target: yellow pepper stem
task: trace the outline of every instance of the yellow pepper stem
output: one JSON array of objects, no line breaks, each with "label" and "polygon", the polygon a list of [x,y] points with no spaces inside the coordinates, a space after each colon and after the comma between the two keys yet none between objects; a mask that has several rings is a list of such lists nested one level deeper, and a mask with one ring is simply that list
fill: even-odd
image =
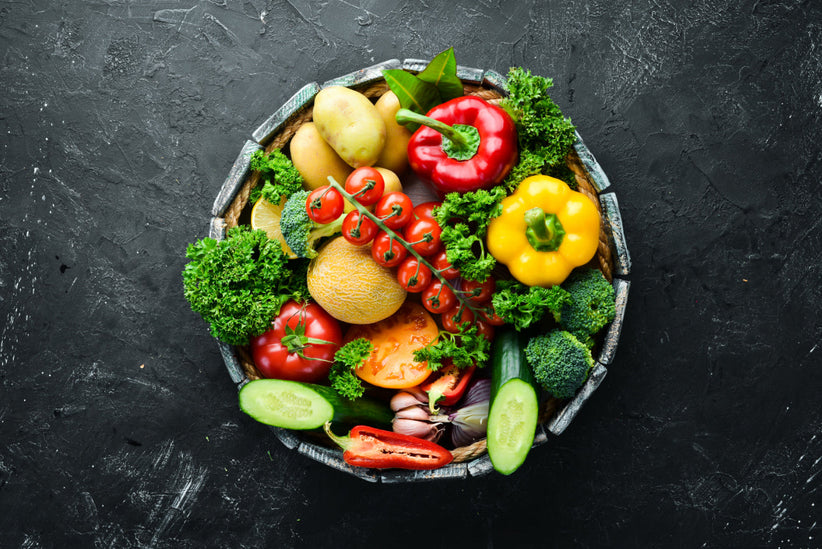
[{"label": "yellow pepper stem", "polygon": [[537,251],[541,252],[556,251],[562,242],[565,231],[558,217],[554,214],[548,214],[539,207],[528,209],[524,214],[526,226],[526,237],[531,246]]}]

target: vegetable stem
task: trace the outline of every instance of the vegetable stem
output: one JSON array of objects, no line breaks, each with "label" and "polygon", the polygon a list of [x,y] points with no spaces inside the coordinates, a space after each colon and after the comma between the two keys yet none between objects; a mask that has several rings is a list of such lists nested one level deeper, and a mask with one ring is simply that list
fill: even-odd
[{"label": "vegetable stem", "polygon": [[361,216],[365,216],[375,223],[379,228],[387,233],[390,239],[396,241],[405,248],[407,252],[415,257],[419,263],[428,267],[431,271],[441,282],[443,286],[447,286],[454,294],[461,304],[471,310],[476,316],[482,311],[493,313],[487,308],[477,308],[473,306],[471,301],[462,295],[463,292],[459,291],[453,284],[442,275],[441,271],[436,269],[408,243],[394,231],[384,224],[380,218],[375,215],[353,198],[332,176],[328,176],[328,180],[331,186],[340,192],[359,212]]}]

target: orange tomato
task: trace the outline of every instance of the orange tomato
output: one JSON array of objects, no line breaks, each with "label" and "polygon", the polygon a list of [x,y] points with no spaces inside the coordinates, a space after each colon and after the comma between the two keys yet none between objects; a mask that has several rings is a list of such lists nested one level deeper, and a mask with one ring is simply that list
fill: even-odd
[{"label": "orange tomato", "polygon": [[432,316],[418,303],[406,302],[395,314],[382,321],[372,324],[351,326],[345,337],[346,342],[359,338],[366,338],[372,342],[374,350],[370,356],[356,371],[357,376],[369,383],[379,387],[396,389],[413,387],[423,382],[430,374],[426,362],[418,362],[414,360],[413,353],[434,341],[438,335],[438,328]]}]

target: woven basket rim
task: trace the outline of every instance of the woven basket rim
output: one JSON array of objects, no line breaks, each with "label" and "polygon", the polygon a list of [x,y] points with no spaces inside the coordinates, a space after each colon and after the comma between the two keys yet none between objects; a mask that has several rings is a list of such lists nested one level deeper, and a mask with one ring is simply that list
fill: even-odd
[{"label": "woven basket rim", "polygon": [[[594,259],[590,265],[599,268],[610,282],[614,279],[614,256],[611,229],[605,221],[597,187],[577,152],[573,148],[567,158],[568,165],[575,174],[579,190],[593,201],[600,213],[601,222],[598,248]],[[313,97],[291,114],[267,140],[263,148],[267,153],[279,148],[286,150],[292,136],[301,125],[312,120],[313,101]],[[245,209],[249,207],[248,200],[252,189],[259,184],[260,173],[249,170],[223,216],[225,230],[238,225]],[[329,448],[301,438],[296,432],[283,429],[274,429],[278,436],[285,445],[292,448],[302,444],[308,447],[303,453],[315,460],[337,468],[342,467],[326,462]],[[487,80],[477,83],[463,80],[465,93],[478,96],[491,102],[496,102],[507,94],[504,88]],[[466,463],[484,456],[487,462],[486,440],[482,439],[471,445],[454,449],[454,464]],[[256,369],[247,346],[232,347],[246,377],[240,385],[261,377]],[[389,89],[383,78],[372,78],[369,82],[350,85],[374,101]],[[563,401],[553,397],[541,403],[540,414],[540,425],[544,424],[557,412]],[[391,481],[410,481],[437,477],[421,476],[410,471],[395,471]],[[535,439],[535,446],[545,442],[548,437],[542,436]],[[376,480],[370,475],[354,474],[368,480]],[[489,462],[480,474],[489,471]],[[343,454],[334,448],[331,452]],[[443,470],[454,466],[449,464]],[[445,474],[443,478],[452,478]]]}]

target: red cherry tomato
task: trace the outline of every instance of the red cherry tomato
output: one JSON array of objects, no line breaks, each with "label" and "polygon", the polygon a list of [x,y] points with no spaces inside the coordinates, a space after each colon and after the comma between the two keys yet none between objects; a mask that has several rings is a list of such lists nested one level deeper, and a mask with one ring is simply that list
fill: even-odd
[{"label": "red cherry tomato", "polygon": [[475,303],[484,303],[490,299],[495,289],[495,282],[492,277],[488,277],[484,282],[479,282],[468,280],[462,280],[461,287],[464,296]]},{"label": "red cherry tomato", "polygon": [[429,286],[433,276],[431,271],[428,267],[420,263],[414,256],[408,256],[399,267],[397,273],[398,282],[408,291],[412,293],[419,293]]},{"label": "red cherry tomato", "polygon": [[442,325],[444,329],[450,332],[455,333],[459,332],[462,325],[466,323],[470,325],[474,322],[474,313],[464,305],[459,303],[451,309],[443,313],[441,316]]},{"label": "red cherry tomato", "polygon": [[385,187],[384,179],[380,172],[374,168],[370,167],[360,167],[350,173],[345,182],[345,190],[350,194],[354,195],[355,199],[361,204],[366,207],[377,203],[384,193]]},{"label": "red cherry tomato", "polygon": [[251,349],[254,362],[263,377],[308,382],[320,382],[327,377],[334,355],[342,343],[342,336],[339,322],[313,301],[302,305],[292,300],[285,303],[272,323],[271,329],[260,335],[251,339]]},{"label": "red cherry tomato", "polygon": [[503,319],[498,315],[496,313],[491,302],[486,302],[488,303],[481,304],[480,315],[483,321],[488,324],[494,326],[500,326],[505,323]]},{"label": "red cherry tomato", "polygon": [[343,213],[344,207],[344,199],[341,193],[335,189],[327,185],[318,188],[311,192],[306,201],[306,210],[309,217],[318,224],[326,224],[335,220]]},{"label": "red cherry tomato", "polygon": [[437,252],[441,246],[441,239],[440,237],[442,230],[434,219],[425,217],[411,220],[405,228],[404,235],[405,241],[409,243],[413,249],[423,257],[429,256]]},{"label": "red cherry tomato", "polygon": [[422,302],[424,307],[432,313],[438,314],[453,308],[458,301],[454,293],[446,286],[444,286],[440,280],[434,280],[422,293]]},{"label": "red cherry tomato", "polygon": [[363,216],[356,210],[348,213],[343,221],[341,232],[344,238],[349,242],[355,245],[362,245],[366,244],[374,239],[379,230],[377,226],[368,216]]},{"label": "red cherry tomato", "polygon": [[374,212],[377,217],[381,219],[386,226],[392,229],[399,229],[405,226],[413,217],[413,205],[411,199],[404,193],[397,191],[385,194],[376,204]]},{"label": "red cherry tomato", "polygon": [[415,218],[429,218],[434,219],[433,210],[437,207],[441,205],[441,202],[435,201],[428,202],[422,203],[414,207],[413,213]]},{"label": "red cherry tomato", "polygon": [[483,336],[489,341],[493,341],[495,330],[493,326],[482,320],[478,320],[474,323],[478,330],[478,334]]},{"label": "red cherry tomato", "polygon": [[397,239],[392,239],[389,234],[384,231],[380,231],[374,239],[371,250],[372,256],[377,263],[385,267],[393,267],[400,264],[405,258],[407,254],[406,250]]},{"label": "red cherry tomato", "polygon": [[458,270],[452,267],[447,258],[446,251],[442,249],[428,259],[429,263],[447,280],[451,280],[457,278],[460,274]]}]

